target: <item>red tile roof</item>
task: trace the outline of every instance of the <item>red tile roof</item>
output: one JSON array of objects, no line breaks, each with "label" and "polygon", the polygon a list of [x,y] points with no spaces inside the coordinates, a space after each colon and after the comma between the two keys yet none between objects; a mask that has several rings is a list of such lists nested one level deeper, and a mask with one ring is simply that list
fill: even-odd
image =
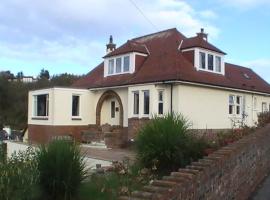
[{"label": "red tile roof", "polygon": [[[137,68],[133,74],[126,74],[104,77],[104,70],[103,63],[100,64],[84,77],[77,81],[73,86],[87,88],[98,88],[134,84],[155,82],[174,81],[184,81],[231,88],[268,93],[270,94],[270,85],[254,72],[251,69],[226,63],[225,66],[225,76],[209,72],[201,71],[197,71],[193,65],[185,58],[180,50],[178,50],[180,44],[182,40],[184,41],[182,45],[187,41],[191,41],[175,29],[167,30],[133,39],[123,45],[110,54],[110,56],[114,55],[118,55],[119,52],[123,53],[127,53],[128,46],[134,51],[132,44],[136,44],[135,46],[140,47],[143,51],[143,46],[147,52],[148,49],[150,53],[140,67]],[[214,51],[222,52],[212,45],[207,42],[208,48]],[[202,45],[207,45],[203,41]]]},{"label": "red tile roof", "polygon": [[195,37],[188,38],[184,40],[183,41],[181,48],[182,50],[196,47],[199,47],[210,50],[223,54],[227,54],[225,53],[213,45],[211,44],[207,41],[202,38],[202,37],[197,36]]},{"label": "red tile roof", "polygon": [[112,52],[109,53],[103,57],[103,58],[119,55],[131,52],[136,52],[141,53],[148,54],[147,47],[143,44],[135,42],[137,41],[132,41],[128,40],[127,42]]}]

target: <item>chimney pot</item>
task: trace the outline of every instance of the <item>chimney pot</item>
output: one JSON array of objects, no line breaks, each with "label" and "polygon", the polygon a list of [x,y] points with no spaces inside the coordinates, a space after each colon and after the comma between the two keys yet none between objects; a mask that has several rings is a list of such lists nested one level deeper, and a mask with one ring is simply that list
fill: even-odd
[{"label": "chimney pot", "polygon": [[106,46],[106,53],[109,53],[115,50],[116,48],[116,44],[113,43],[113,37],[114,36],[110,35],[109,40],[109,42]]},{"label": "chimney pot", "polygon": [[201,30],[198,34],[197,32],[197,36],[207,41],[208,37],[208,33],[207,35],[204,31],[204,28],[201,28]]}]

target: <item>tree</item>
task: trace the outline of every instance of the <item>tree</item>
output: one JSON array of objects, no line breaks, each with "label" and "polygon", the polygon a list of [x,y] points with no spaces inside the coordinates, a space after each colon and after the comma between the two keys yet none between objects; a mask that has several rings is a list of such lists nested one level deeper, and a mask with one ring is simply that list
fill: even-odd
[{"label": "tree", "polygon": [[48,70],[46,70],[43,68],[40,73],[39,76],[40,79],[45,79],[49,80],[50,79],[50,75]]},{"label": "tree", "polygon": [[18,71],[16,78],[18,79],[22,79],[24,76],[23,72],[21,70],[19,73]]}]

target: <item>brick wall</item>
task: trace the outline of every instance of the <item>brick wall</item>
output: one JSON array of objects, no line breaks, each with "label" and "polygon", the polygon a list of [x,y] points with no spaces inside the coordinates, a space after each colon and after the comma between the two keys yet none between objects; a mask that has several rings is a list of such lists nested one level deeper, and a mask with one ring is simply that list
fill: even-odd
[{"label": "brick wall", "polygon": [[90,129],[89,128],[89,126],[59,126],[39,125],[30,125],[29,123],[28,128],[28,134],[29,142],[34,143],[40,143],[38,144],[46,143],[50,141],[52,137],[57,136],[70,135],[74,137],[77,141],[80,141],[81,139],[81,131]]},{"label": "brick wall", "polygon": [[180,169],[176,172],[172,172],[170,176],[166,176],[161,180],[153,181],[151,185],[146,186],[140,191],[133,192],[131,197],[121,197],[122,200],[144,200],[148,199],[157,200],[205,200],[228,200],[230,199],[243,200],[247,199],[264,177],[270,170],[270,123],[269,125],[242,139],[221,149],[198,161],[193,163],[184,169]]},{"label": "brick wall", "polygon": [[129,118],[128,121],[128,139],[134,139],[140,128],[146,124],[149,120],[149,118]]}]

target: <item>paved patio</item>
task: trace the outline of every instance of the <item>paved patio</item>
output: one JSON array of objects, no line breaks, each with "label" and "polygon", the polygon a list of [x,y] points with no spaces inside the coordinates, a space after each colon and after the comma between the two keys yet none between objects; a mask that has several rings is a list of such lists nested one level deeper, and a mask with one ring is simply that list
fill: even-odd
[{"label": "paved patio", "polygon": [[86,147],[81,147],[83,153],[85,153],[85,156],[89,158],[92,158],[100,160],[110,161],[121,161],[127,157],[131,160],[134,160],[135,158],[135,152],[125,149],[101,149]]}]

